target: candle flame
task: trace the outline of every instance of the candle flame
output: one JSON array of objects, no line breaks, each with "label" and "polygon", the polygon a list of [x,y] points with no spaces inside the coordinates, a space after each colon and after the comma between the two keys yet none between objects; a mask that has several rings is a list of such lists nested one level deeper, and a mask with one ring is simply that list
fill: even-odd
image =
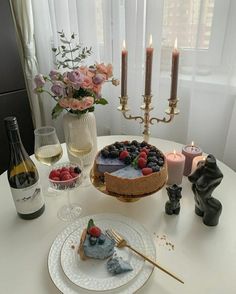
[{"label": "candle flame", "polygon": [[178,50],[177,49],[177,36],[174,43],[174,49]]},{"label": "candle flame", "polygon": [[192,141],[191,146],[192,148],[194,145],[194,141]]},{"label": "candle flame", "polygon": [[206,159],[205,155],[203,158],[204,162]]},{"label": "candle flame", "polygon": [[126,43],[124,39],[123,41],[123,50],[127,49],[126,48]]},{"label": "candle flame", "polygon": [[149,42],[149,46],[151,49],[152,45],[152,34],[150,34]]},{"label": "candle flame", "polygon": [[175,158],[176,156],[176,152],[175,148],[173,152],[174,156]]}]

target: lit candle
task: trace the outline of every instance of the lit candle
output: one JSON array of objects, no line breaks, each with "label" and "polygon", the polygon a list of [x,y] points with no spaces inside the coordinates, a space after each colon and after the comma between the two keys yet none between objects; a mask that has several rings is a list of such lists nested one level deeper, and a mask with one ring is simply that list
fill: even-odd
[{"label": "lit candle", "polygon": [[123,41],[122,58],[122,64],[121,81],[121,97],[127,96],[127,64],[128,56],[128,52],[125,45],[125,40]]},{"label": "lit candle", "polygon": [[177,39],[176,37],[174,48],[172,52],[172,62],[171,79],[171,88],[170,99],[172,100],[176,100],[177,96],[178,77],[178,72],[179,56],[179,52],[177,48]]},{"label": "lit candle", "polygon": [[187,145],[182,148],[182,152],[186,158],[185,160],[184,175],[187,176],[191,173],[192,166],[192,162],[194,157],[202,155],[202,151],[200,147],[194,145],[194,142],[192,142],[191,145]]},{"label": "lit candle", "polygon": [[168,179],[167,184],[170,185],[176,184],[179,185],[182,183],[183,171],[184,171],[185,157],[184,155],[174,150],[173,152],[166,153],[165,156],[167,161]]},{"label": "lit candle", "polygon": [[193,158],[192,165],[191,173],[193,173],[199,165],[204,164],[206,159],[206,156],[200,155],[202,156],[197,156]]},{"label": "lit candle", "polygon": [[152,35],[150,35],[149,47],[146,48],[146,65],[145,82],[145,95],[149,96],[150,94],[151,96],[151,85],[152,73],[152,69],[153,51],[154,49],[152,47]]}]

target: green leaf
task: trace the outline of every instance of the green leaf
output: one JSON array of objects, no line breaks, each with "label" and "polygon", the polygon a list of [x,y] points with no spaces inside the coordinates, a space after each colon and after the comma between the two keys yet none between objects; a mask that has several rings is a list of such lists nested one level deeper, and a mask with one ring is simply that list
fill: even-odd
[{"label": "green leaf", "polygon": [[97,100],[96,103],[97,104],[105,105],[109,103],[108,102],[105,98],[101,98]]},{"label": "green leaf", "polygon": [[90,228],[94,226],[95,226],[93,219],[90,219],[87,226],[87,230],[88,232]]},{"label": "green leaf", "polygon": [[58,51],[57,50],[57,48],[53,47],[52,50],[54,52]]},{"label": "green leaf", "polygon": [[60,37],[60,41],[65,44],[70,44],[70,42],[61,38]]},{"label": "green leaf", "polygon": [[52,113],[52,118],[55,119],[59,116],[64,109],[65,108],[63,108],[57,103],[53,109],[51,115]]}]

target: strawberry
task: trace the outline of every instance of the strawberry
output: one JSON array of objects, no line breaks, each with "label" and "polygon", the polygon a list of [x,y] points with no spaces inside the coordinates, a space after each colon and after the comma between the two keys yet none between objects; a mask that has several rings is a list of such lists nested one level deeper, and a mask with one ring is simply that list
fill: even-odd
[{"label": "strawberry", "polygon": [[129,154],[130,153],[126,150],[124,150],[120,153],[119,158],[120,160],[124,160]]},{"label": "strawberry", "polygon": [[91,236],[95,237],[99,237],[101,234],[101,229],[96,226],[93,226],[89,228],[88,232]]},{"label": "strawberry", "polygon": [[142,168],[146,167],[147,163],[147,160],[141,157],[138,159],[138,167],[142,169]]},{"label": "strawberry", "polygon": [[148,175],[152,173],[152,168],[151,168],[145,167],[147,168],[142,168],[142,174],[144,175]]},{"label": "strawberry", "polygon": [[147,158],[147,153],[143,151],[139,153],[139,158],[141,158],[141,157],[145,159]]}]

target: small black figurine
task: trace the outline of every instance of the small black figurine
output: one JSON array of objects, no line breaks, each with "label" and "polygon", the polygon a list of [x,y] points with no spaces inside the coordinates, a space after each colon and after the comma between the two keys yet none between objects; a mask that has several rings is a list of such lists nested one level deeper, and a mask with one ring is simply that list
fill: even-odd
[{"label": "small black figurine", "polygon": [[179,186],[175,184],[171,186],[166,188],[169,197],[169,201],[166,202],[165,206],[165,210],[166,214],[170,215],[174,214],[178,215],[180,211],[180,200],[182,196],[181,193],[182,189],[183,188]]},{"label": "small black figurine", "polygon": [[220,215],[222,211],[222,206],[219,200],[212,197],[212,193],[216,187],[220,184],[223,178],[223,174],[217,166],[215,157],[212,155],[208,155],[205,161],[205,163],[201,163],[197,168],[192,174],[187,177],[192,184],[192,190],[194,194],[195,204],[195,213],[203,218],[203,223],[208,226],[215,226],[218,224]]}]

